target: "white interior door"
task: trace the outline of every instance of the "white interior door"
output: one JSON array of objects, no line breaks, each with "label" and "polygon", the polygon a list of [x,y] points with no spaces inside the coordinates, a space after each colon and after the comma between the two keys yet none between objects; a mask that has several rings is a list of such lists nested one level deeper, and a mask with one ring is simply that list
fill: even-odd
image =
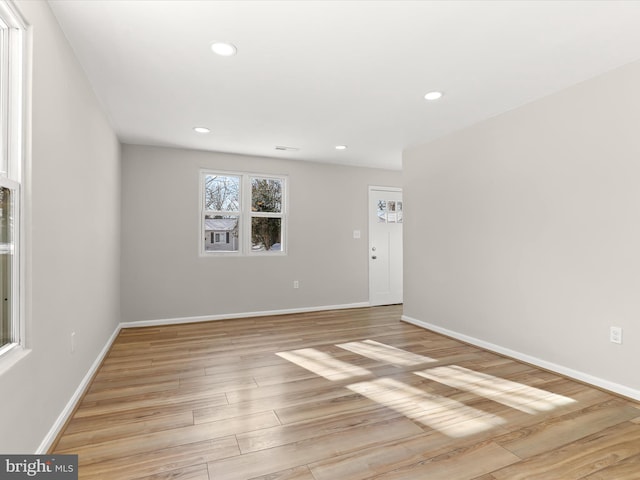
[{"label": "white interior door", "polygon": [[371,305],[381,305],[402,303],[403,299],[403,223],[404,215],[401,189],[389,187],[369,187],[369,299]]}]

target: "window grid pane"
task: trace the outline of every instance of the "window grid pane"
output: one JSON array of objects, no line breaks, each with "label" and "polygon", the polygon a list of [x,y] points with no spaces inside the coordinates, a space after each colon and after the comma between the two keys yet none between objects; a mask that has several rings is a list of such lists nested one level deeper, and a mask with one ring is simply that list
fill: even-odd
[{"label": "window grid pane", "polygon": [[11,189],[4,187],[0,187],[0,303],[0,347],[12,343],[14,337],[12,316],[12,288],[14,255],[13,212],[13,201],[14,193]]},{"label": "window grid pane", "polygon": [[257,177],[251,177],[251,208],[252,212],[257,212],[282,213],[283,183],[281,179]]},{"label": "window grid pane", "polygon": [[240,217],[237,215],[228,215],[206,214],[204,221],[204,249],[208,252],[214,251],[223,252],[235,252],[239,251],[239,233]]},{"label": "window grid pane", "polygon": [[209,211],[224,212],[239,212],[241,207],[240,202],[240,196],[241,192],[240,183],[240,177],[234,176],[210,175],[205,175],[205,196],[204,200],[205,210]]},{"label": "window grid pane", "polygon": [[282,251],[282,219],[274,217],[252,217],[251,222],[251,235],[252,251]]},{"label": "window grid pane", "polygon": [[0,176],[7,176],[8,170],[8,91],[9,75],[8,28],[0,28]]}]

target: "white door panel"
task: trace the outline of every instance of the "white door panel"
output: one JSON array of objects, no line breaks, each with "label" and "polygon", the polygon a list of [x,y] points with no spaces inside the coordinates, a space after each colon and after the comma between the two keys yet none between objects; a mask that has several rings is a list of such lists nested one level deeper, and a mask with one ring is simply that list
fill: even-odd
[{"label": "white door panel", "polygon": [[369,192],[369,288],[371,305],[377,305],[403,303],[402,285],[403,267],[402,246],[402,231],[404,215],[401,189],[386,187],[370,187]]}]

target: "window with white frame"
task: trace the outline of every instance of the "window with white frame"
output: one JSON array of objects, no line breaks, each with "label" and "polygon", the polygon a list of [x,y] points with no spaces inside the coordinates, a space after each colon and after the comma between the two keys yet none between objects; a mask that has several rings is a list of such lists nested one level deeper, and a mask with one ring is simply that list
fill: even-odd
[{"label": "window with white frame", "polygon": [[252,251],[282,251],[283,245],[282,241],[284,210],[283,196],[284,192],[284,178],[250,176],[251,194],[251,245]]},{"label": "window with white frame", "polygon": [[20,240],[20,219],[21,172],[23,149],[23,93],[24,71],[23,55],[26,27],[12,3],[0,0],[0,354],[6,352],[21,342],[20,301]]},{"label": "window with white frame", "polygon": [[[242,176],[236,175],[207,173],[203,175],[203,193],[204,215],[203,221],[204,237],[204,252],[240,252],[240,235],[242,215],[241,208]],[[222,242],[221,237],[227,238],[227,232],[229,236],[230,242]]]},{"label": "window with white frame", "polygon": [[203,171],[201,175],[202,207],[202,226],[201,237],[203,241],[201,249],[205,254],[268,254],[285,253],[286,202],[286,177],[280,176],[240,173],[230,173]]}]

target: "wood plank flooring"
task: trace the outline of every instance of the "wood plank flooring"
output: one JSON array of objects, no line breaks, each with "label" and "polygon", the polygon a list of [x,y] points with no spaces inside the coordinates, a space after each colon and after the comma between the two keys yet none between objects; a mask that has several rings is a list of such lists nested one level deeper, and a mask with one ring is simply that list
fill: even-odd
[{"label": "wood plank flooring", "polygon": [[126,329],[121,332],[51,453],[78,453],[80,479],[287,480],[522,480],[640,480],[640,404],[401,322],[401,306],[390,306],[168,326]]}]

